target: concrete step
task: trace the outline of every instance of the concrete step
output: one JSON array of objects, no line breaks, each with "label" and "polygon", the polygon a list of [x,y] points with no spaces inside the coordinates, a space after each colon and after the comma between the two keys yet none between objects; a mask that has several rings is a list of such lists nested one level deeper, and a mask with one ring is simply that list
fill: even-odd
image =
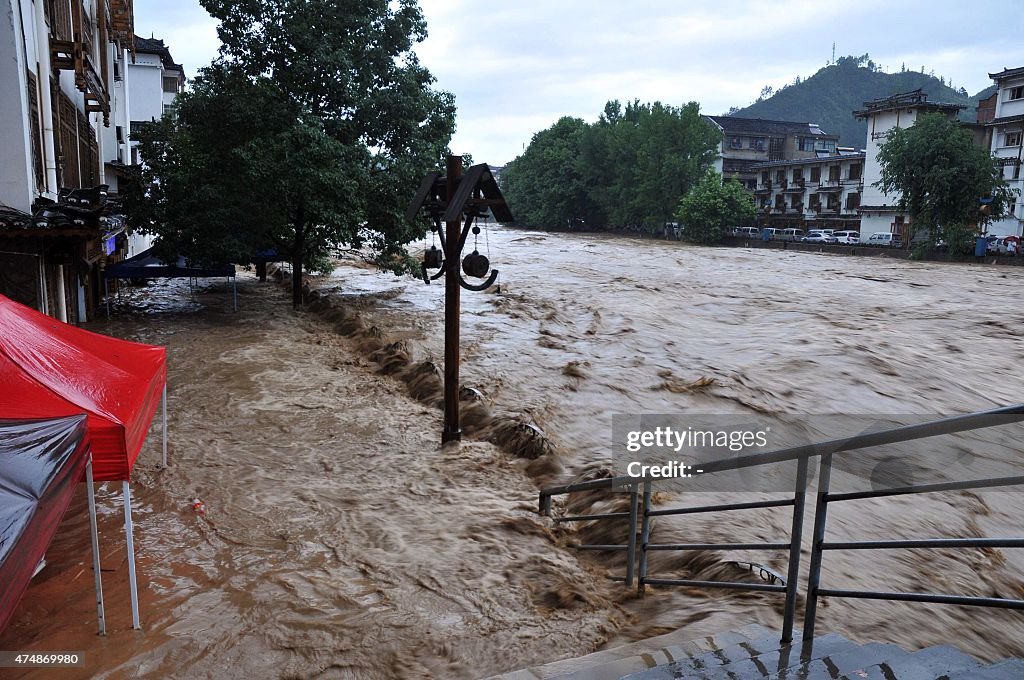
[{"label": "concrete step", "polygon": [[959,672],[981,668],[981,663],[974,658],[952,647],[946,646],[938,646],[928,648],[842,676],[846,680],[933,680]]},{"label": "concrete step", "polygon": [[493,676],[486,680],[617,680],[624,675],[670,662],[676,659],[698,655],[744,643],[758,642],[767,645],[770,640],[774,639],[773,647],[778,647],[779,633],[757,624],[750,624],[737,630],[694,639],[682,630],[597,652],[581,657],[571,658]]},{"label": "concrete step", "polygon": [[1021,680],[1024,676],[1024,659],[1009,659],[986,666],[957,672],[949,676],[949,680]]},{"label": "concrete step", "polygon": [[812,659],[790,667],[775,675],[771,676],[772,680],[806,680],[812,678],[834,678],[848,674],[854,674],[869,667],[893,660],[910,653],[895,645],[879,643],[869,643],[852,650],[828,655],[821,658]]},{"label": "concrete step", "polygon": [[791,645],[780,647],[776,640],[760,649],[730,649],[680,660],[645,671],[626,676],[630,680],[699,680],[729,677],[738,680],[749,678],[761,679],[778,674],[792,666],[825,656],[855,651],[859,646],[837,634],[828,634],[805,644],[801,641],[796,641]]}]

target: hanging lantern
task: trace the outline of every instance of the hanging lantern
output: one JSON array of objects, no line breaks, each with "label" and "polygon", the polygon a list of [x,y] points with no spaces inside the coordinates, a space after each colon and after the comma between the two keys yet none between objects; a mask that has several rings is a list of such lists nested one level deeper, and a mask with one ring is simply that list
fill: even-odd
[{"label": "hanging lantern", "polygon": [[488,258],[480,254],[475,250],[463,259],[462,268],[466,275],[477,278],[483,278],[487,275],[490,268],[490,264]]},{"label": "hanging lantern", "polygon": [[443,260],[442,251],[435,246],[432,246],[424,252],[424,266],[428,269],[439,269],[442,265]]}]

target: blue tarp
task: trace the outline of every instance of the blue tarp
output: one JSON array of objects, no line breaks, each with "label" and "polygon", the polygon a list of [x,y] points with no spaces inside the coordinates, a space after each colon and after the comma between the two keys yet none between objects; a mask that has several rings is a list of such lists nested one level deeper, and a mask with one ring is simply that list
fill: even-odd
[{"label": "blue tarp", "polygon": [[166,263],[154,255],[151,248],[131,258],[107,267],[104,275],[106,279],[140,279],[163,278],[186,278],[231,277],[235,276],[235,269],[233,265],[229,264],[207,267],[189,266],[186,262],[184,257],[179,257],[176,263],[170,264]]}]

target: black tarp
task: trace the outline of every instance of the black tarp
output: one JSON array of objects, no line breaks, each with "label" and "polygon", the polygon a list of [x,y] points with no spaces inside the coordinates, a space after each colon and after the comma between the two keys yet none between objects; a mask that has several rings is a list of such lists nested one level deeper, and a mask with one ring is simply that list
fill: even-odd
[{"label": "black tarp", "polygon": [[192,277],[197,278],[220,277],[235,277],[235,269],[233,265],[229,264],[207,267],[189,266],[184,257],[179,257],[175,263],[166,263],[153,254],[153,249],[149,249],[133,257],[107,267],[104,275],[106,279],[140,279],[163,278],[179,278]]},{"label": "black tarp", "polygon": [[9,622],[71,501],[76,484],[83,479],[89,456],[86,414],[47,420],[0,420],[0,631]]}]

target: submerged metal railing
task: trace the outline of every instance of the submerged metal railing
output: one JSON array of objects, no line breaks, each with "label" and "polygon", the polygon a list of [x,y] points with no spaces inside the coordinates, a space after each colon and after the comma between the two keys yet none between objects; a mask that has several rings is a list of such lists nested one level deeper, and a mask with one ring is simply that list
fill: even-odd
[{"label": "submerged metal railing", "polygon": [[[642,593],[647,585],[674,585],[785,593],[782,638],[784,644],[792,641],[798,592],[800,557],[810,458],[820,458],[802,639],[813,638],[819,597],[874,599],[1024,609],[1024,599],[939,594],[830,589],[821,587],[821,569],[825,551],[949,548],[1024,547],[1024,538],[940,538],[908,540],[826,542],[828,504],[890,496],[1024,485],[1024,475],[905,486],[883,490],[849,493],[829,493],[834,454],[1024,421],[1024,403],[1012,406],[829,441],[693,465],[705,475],[796,460],[797,468],[796,482],[792,498],[691,507],[656,509],[652,506],[653,478],[615,477],[545,488],[539,494],[539,512],[550,518],[554,496],[599,489],[625,489],[630,493],[629,511],[553,517],[555,522],[591,522],[628,519],[629,529],[625,544],[579,544],[578,549],[600,551],[626,551],[627,557],[625,577],[615,577]],[[783,507],[793,507],[789,539],[772,542],[658,544],[650,543],[651,517]],[[789,551],[787,575],[783,584],[655,578],[648,576],[648,552],[653,551],[693,551],[697,550],[756,550]]]}]

